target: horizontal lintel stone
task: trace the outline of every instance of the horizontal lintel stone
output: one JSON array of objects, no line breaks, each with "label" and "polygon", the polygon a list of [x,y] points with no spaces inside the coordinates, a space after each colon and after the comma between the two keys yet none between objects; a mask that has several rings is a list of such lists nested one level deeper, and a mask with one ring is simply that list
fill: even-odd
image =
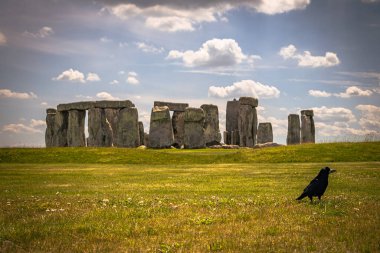
[{"label": "horizontal lintel stone", "polygon": [[189,107],[189,104],[185,103],[176,103],[168,102],[158,101],[154,101],[154,106],[166,106],[168,107],[170,111],[185,111],[186,108]]}]

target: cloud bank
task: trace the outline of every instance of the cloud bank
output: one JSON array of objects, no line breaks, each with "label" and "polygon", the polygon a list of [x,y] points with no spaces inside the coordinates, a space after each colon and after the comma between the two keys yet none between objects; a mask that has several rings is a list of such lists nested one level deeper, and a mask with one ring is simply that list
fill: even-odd
[{"label": "cloud bank", "polygon": [[28,93],[22,92],[15,92],[8,89],[0,89],[0,97],[6,98],[23,99],[30,99],[37,98],[37,95],[32,92]]}]

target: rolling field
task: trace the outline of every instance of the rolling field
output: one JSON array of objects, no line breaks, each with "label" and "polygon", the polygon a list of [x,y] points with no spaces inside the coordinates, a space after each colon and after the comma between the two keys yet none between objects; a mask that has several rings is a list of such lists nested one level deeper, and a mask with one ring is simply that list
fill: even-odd
[{"label": "rolling field", "polygon": [[[258,150],[247,149],[233,150],[148,150],[105,148],[0,149],[0,252],[380,252],[380,143],[342,143],[270,148]],[[321,202],[316,199],[312,205],[308,200],[294,201],[303,189],[324,165],[338,170],[330,176],[329,186]]]}]

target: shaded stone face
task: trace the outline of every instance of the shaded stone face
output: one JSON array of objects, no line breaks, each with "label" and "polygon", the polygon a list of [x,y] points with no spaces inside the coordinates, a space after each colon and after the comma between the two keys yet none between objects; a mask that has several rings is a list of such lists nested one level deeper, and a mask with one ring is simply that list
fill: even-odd
[{"label": "shaded stone face", "polygon": [[301,143],[315,143],[315,128],[313,116],[313,111],[310,112],[301,116]]},{"label": "shaded stone face", "polygon": [[93,101],[77,102],[64,104],[60,104],[57,106],[57,110],[59,111],[80,110],[88,110],[92,108],[103,108],[116,109],[120,109],[134,107],[134,105],[131,101],[127,100],[119,101],[113,101],[106,100],[102,101]]},{"label": "shaded stone face", "polygon": [[138,123],[139,129],[140,145],[145,145],[144,134],[144,127],[143,122],[139,121]]},{"label": "shaded stone face", "polygon": [[259,123],[258,127],[257,136],[257,144],[261,144],[273,142],[273,134],[272,127],[271,123]]},{"label": "shaded stone face", "polygon": [[314,115],[314,114],[313,110],[301,110],[301,116],[309,116],[313,117]]},{"label": "shaded stone face", "polygon": [[[240,102],[235,99],[233,101],[229,101],[227,102],[226,113],[226,129],[227,133],[224,137],[224,142],[229,145],[234,144],[232,145],[237,144],[237,146],[240,142],[240,137],[236,138],[237,135],[232,133],[238,131],[238,126]],[[232,139],[230,138],[235,137]]]},{"label": "shaded stone face", "polygon": [[90,109],[95,107],[95,102],[93,101],[89,101],[85,102],[78,102],[63,104],[59,104],[57,107],[57,111],[61,112],[62,111],[78,110],[83,111]]},{"label": "shaded stone face", "polygon": [[248,105],[240,105],[239,115],[239,119],[238,123],[240,136],[240,146],[245,147],[253,147],[255,143],[254,140],[253,134],[254,120],[254,109],[252,106]]},{"label": "shaded stone face", "polygon": [[202,105],[201,108],[203,109],[205,116],[205,120],[203,128],[204,128],[204,137],[206,145],[207,146],[212,145],[216,145],[216,143],[220,143],[221,139],[221,136],[219,128],[219,122],[218,107],[215,105]]},{"label": "shaded stone face", "polygon": [[249,105],[253,107],[257,107],[258,105],[258,99],[251,97],[240,97],[239,99],[240,105]]},{"label": "shaded stone face", "polygon": [[174,142],[175,146],[182,147],[180,146],[184,145],[184,118],[185,112],[179,111],[174,111],[173,114],[172,119],[172,123],[174,138]]},{"label": "shaded stone face", "polygon": [[137,108],[133,107],[129,108],[125,108],[119,111],[118,120],[118,129],[117,131],[118,135],[117,139],[118,141],[117,146],[120,147],[129,147],[131,148],[140,146],[140,138],[138,120],[138,113]]},{"label": "shaded stone face", "polygon": [[205,120],[205,115],[203,109],[199,108],[194,108],[188,107],[185,111],[184,122],[185,128],[184,126],[185,131],[184,140],[184,147],[187,148],[205,148],[204,128],[203,128]]},{"label": "shaded stone face", "polygon": [[113,146],[117,146],[118,140],[118,126],[119,110],[121,109],[113,109],[105,108],[104,110],[106,119],[112,130],[112,132]]},{"label": "shaded stone face", "polygon": [[101,108],[92,108],[88,110],[88,131],[89,135],[87,143],[88,146],[99,147],[108,147],[112,146],[113,142],[113,135],[111,126],[106,118],[105,110]]},{"label": "shaded stone face", "polygon": [[288,126],[287,141],[287,145],[293,145],[300,144],[300,119],[298,114],[291,114],[289,115],[288,116]]},{"label": "shaded stone face", "polygon": [[45,141],[46,148],[47,147],[54,147],[55,145],[55,124],[56,110],[52,109],[49,112],[49,108],[47,111],[46,122]]},{"label": "shaded stone face", "polygon": [[172,126],[172,122],[170,116],[169,108],[166,106],[156,106],[152,108],[151,115],[150,123],[149,138],[149,147],[154,148],[169,148],[173,144],[174,140],[173,130]]},{"label": "shaded stone face", "polygon": [[94,107],[97,108],[102,108],[107,109],[105,108],[112,109],[120,109],[134,107],[136,106],[129,100],[113,101],[108,100],[104,100],[102,101],[96,101]]},{"label": "shaded stone face", "polygon": [[184,112],[187,106],[188,107],[190,106],[186,103],[177,103],[167,102],[159,101],[155,101],[154,103],[154,107],[159,106],[166,106],[168,107],[170,111]]},{"label": "shaded stone face", "polygon": [[70,110],[68,113],[68,118],[67,139],[67,143],[69,147],[82,147],[86,146],[84,129],[85,123],[85,118],[86,112],[83,110]]}]

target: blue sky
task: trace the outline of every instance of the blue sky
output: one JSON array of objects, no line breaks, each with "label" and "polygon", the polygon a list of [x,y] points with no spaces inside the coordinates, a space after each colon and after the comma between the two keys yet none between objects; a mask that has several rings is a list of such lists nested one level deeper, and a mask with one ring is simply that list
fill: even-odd
[{"label": "blue sky", "polygon": [[2,0],[0,7],[0,146],[44,146],[45,109],[61,103],[89,100],[116,99],[129,99],[135,103],[139,111],[139,117],[148,132],[150,112],[155,100],[189,103],[193,108],[205,104],[215,104],[219,106],[221,131],[225,129],[225,107],[228,100],[242,96],[254,96],[259,98],[259,122],[271,122],[274,129],[274,142],[285,143],[287,127],[287,115],[305,109],[314,109],[315,115],[317,141],[346,140],[361,140],[368,136],[380,138],[380,2],[376,0],[264,0],[210,1],[160,0],[124,1],[24,0],[18,1]]}]

